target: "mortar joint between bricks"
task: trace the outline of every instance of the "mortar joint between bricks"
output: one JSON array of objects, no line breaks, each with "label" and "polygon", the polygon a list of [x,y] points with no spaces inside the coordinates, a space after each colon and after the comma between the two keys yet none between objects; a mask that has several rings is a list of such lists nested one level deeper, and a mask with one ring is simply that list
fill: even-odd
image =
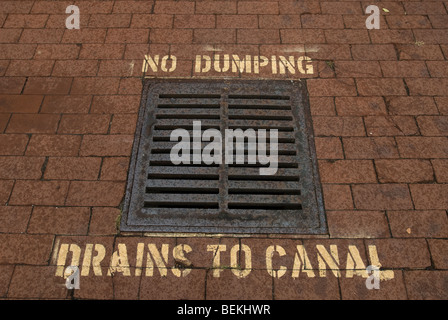
[{"label": "mortar joint between bricks", "polygon": [[46,156],[41,168],[41,176],[40,180],[44,180],[44,176],[46,169],[49,159],[49,158],[50,157]]}]

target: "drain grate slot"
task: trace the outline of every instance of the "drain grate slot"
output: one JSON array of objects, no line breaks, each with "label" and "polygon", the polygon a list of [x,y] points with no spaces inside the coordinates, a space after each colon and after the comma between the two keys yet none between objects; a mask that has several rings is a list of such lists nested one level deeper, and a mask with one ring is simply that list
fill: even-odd
[{"label": "drain grate slot", "polygon": [[[322,199],[310,128],[310,117],[303,82],[263,81],[184,81],[152,80],[146,84],[138,128],[140,135],[136,136],[121,229],[128,231],[248,233],[325,233],[326,229],[322,206]],[[222,150],[223,160],[228,143],[225,138],[226,129],[241,129],[247,133],[242,144],[232,141],[234,163],[193,163],[193,150],[200,154],[211,141],[197,142],[193,135],[193,121],[200,121],[201,136],[207,129],[217,129],[221,134],[223,143]],[[181,141],[189,143],[190,149],[189,163],[173,164],[170,152],[182,139],[171,141],[171,135],[175,129],[183,129],[190,136]],[[277,163],[247,163],[254,149],[250,143],[261,134],[259,130],[266,130],[266,145],[256,144],[258,155],[264,154],[269,158],[276,156]],[[260,169],[276,166],[276,173],[272,175],[260,175]],[[270,132],[273,128],[277,130],[277,141],[271,139]],[[240,151],[243,155],[244,163],[235,162]],[[271,147],[277,147],[276,153],[271,153]]]},{"label": "drain grate slot", "polygon": [[247,99],[268,101],[271,100],[290,100],[290,97],[288,96],[267,95],[266,95],[229,95],[229,99],[242,99],[249,100]]},{"label": "drain grate slot", "polygon": [[182,98],[191,99],[202,99],[206,98],[215,99],[220,99],[221,97],[221,95],[217,94],[213,95],[215,94],[159,94],[159,98],[164,99],[184,99]]}]

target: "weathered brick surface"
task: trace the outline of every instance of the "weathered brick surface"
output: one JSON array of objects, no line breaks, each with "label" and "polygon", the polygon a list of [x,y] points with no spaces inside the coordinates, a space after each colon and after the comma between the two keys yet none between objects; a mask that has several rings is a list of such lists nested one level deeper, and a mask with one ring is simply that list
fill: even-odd
[{"label": "weathered brick surface", "polygon": [[339,77],[381,77],[381,72],[380,65],[376,62],[371,62],[367,64],[365,62],[357,61],[342,61],[335,64],[336,74]]},{"label": "weathered brick surface", "polygon": [[136,126],[137,118],[137,114],[114,114],[112,120],[110,124],[110,131],[108,131],[112,134],[134,134]]},{"label": "weathered brick surface", "polygon": [[352,189],[353,190],[354,200],[356,208],[365,210],[368,209],[386,210],[409,209],[413,209],[410,193],[407,185],[399,184],[380,184],[376,185],[372,184],[367,184],[361,185],[354,185]]},{"label": "weathered brick surface", "polygon": [[330,236],[334,238],[380,238],[389,237],[390,233],[388,227],[388,223],[384,212],[380,211],[329,211],[327,214],[328,222],[330,230]]},{"label": "weathered brick surface", "polygon": [[344,29],[346,30],[325,30],[325,36],[329,44],[330,43],[334,43],[361,44],[370,43],[369,35],[367,30]]},{"label": "weathered brick surface", "polygon": [[61,40],[62,43],[104,43],[106,36],[106,29],[81,29],[77,30],[65,30],[63,36]]},{"label": "weathered brick surface", "polygon": [[78,58],[80,47],[75,44],[39,44],[36,49],[36,53],[34,55],[34,59],[51,60],[70,60]]},{"label": "weathered brick surface", "polygon": [[130,96],[111,96],[113,97],[105,96],[95,96],[92,104],[91,113],[137,113],[139,108],[140,96],[134,95]]},{"label": "weathered brick surface", "polygon": [[356,90],[355,85],[353,79],[349,78],[341,80],[337,79],[313,79],[308,81],[308,89],[311,96],[356,96]]},{"label": "weathered brick surface", "polygon": [[438,110],[433,98],[431,97],[409,96],[404,97],[394,97],[387,100],[389,113],[393,115],[431,115],[438,114]]},{"label": "weathered brick surface", "polygon": [[382,71],[385,78],[386,77],[430,77],[426,66],[423,61],[380,61]]},{"label": "weathered brick surface", "polygon": [[354,277],[355,278],[342,278],[340,284],[342,299],[347,300],[407,300],[407,294],[402,271],[398,270],[394,272],[394,279],[382,282],[381,282],[379,290],[366,290],[365,284],[365,280]]},{"label": "weathered brick surface", "polygon": [[38,133],[47,134],[56,133],[57,128],[59,121],[60,116],[53,114],[49,115],[43,114],[13,114],[11,118],[8,126],[5,133]]},{"label": "weathered brick surface", "polygon": [[386,17],[387,22],[391,29],[402,29],[425,28],[431,28],[430,20],[426,17],[421,15],[412,15],[404,17],[402,16],[398,16],[392,15]]},{"label": "weathered brick surface", "polygon": [[10,204],[17,205],[52,205],[57,206],[64,205],[66,196],[68,191],[69,181],[51,181],[29,180],[18,180],[15,185],[11,197]]},{"label": "weathered brick surface", "polygon": [[400,61],[401,60],[444,60],[444,58],[440,46],[428,44],[424,46],[419,46],[411,44],[398,44],[396,47],[398,51]]},{"label": "weathered brick surface", "polygon": [[[392,158],[398,158],[398,153],[395,142],[393,138],[385,137],[348,137],[343,139],[344,148],[347,159],[369,159]],[[368,132],[370,135],[371,131]]]},{"label": "weathered brick surface", "polygon": [[1,238],[0,247],[3,253],[0,259],[1,264],[19,264],[42,265],[46,265],[50,256],[52,242],[54,237],[53,235],[6,234],[2,234],[0,237]]},{"label": "weathered brick surface", "polygon": [[0,46],[2,50],[0,54],[1,59],[30,59],[33,57],[35,48],[36,48],[36,45],[26,44],[1,44]]},{"label": "weathered brick surface", "polygon": [[3,265],[1,266],[0,267],[1,272],[0,275],[0,296],[5,297],[8,290],[9,285],[15,266],[13,265]]},{"label": "weathered brick surface", "polygon": [[[154,279],[143,277],[140,286],[140,299],[149,300],[155,300],[186,299],[186,297],[192,297],[196,300],[201,300],[205,299],[205,290],[204,290],[206,278],[206,271],[201,269],[194,269],[189,277],[181,278],[180,279],[171,274],[165,277],[158,277],[156,281],[157,285],[154,287]],[[171,289],[161,292],[156,289],[159,287],[167,287]],[[178,283],[179,287],[175,289],[171,286]],[[211,296],[206,299],[213,299]]]},{"label": "weathered brick surface", "polygon": [[319,161],[319,165],[321,177],[323,183],[369,183],[376,182],[376,178],[374,170],[373,163],[369,160],[347,160],[327,161]]},{"label": "weathered brick surface", "polygon": [[0,111],[3,113],[38,113],[39,109],[42,102],[43,96],[39,95],[22,95],[24,96],[16,95],[2,95],[0,98]]},{"label": "weathered brick surface", "polygon": [[336,137],[317,137],[315,140],[316,149],[317,157],[320,159],[343,159],[344,157],[341,140]]},{"label": "weathered brick surface", "polygon": [[409,186],[411,190],[416,209],[445,209],[448,203],[448,184],[414,184]]},{"label": "weathered brick surface", "polygon": [[431,161],[434,169],[437,182],[441,183],[448,182],[448,160],[444,159],[435,159]]},{"label": "weathered brick surface", "polygon": [[[262,32],[255,36],[257,40],[247,37],[246,29],[241,29],[236,32],[235,30],[231,29],[195,29],[193,35],[192,43],[221,43],[219,44],[227,43],[231,44],[236,42],[240,43],[258,43],[258,40],[264,41],[261,39],[265,36]],[[185,33],[185,38],[179,42],[191,42],[189,39],[191,34]]]},{"label": "weathered brick surface", "polygon": [[2,134],[0,137],[0,145],[1,149],[0,153],[3,157],[3,155],[23,155],[28,144],[29,138],[26,134]]},{"label": "weathered brick surface", "polygon": [[393,237],[417,237],[440,238],[446,238],[448,234],[448,220],[445,211],[441,210],[427,211],[422,211],[391,211],[387,213]]},{"label": "weathered brick surface", "polygon": [[98,177],[101,164],[101,158],[93,157],[50,157],[48,161],[46,166],[44,175],[45,179],[54,180],[96,180]]},{"label": "weathered brick surface", "polygon": [[237,2],[221,1],[217,0],[219,1],[203,1],[197,2],[195,8],[195,12],[198,14],[236,14],[237,12]]},{"label": "weathered brick surface", "polygon": [[206,287],[207,293],[207,299],[212,300],[223,300],[227,298],[246,300],[254,299],[259,300],[272,299],[272,284],[273,280],[271,276],[261,270],[253,270],[247,278],[238,280],[231,272],[223,273],[222,277],[213,279],[211,271],[207,273]]},{"label": "weathered brick surface", "polygon": [[322,188],[323,190],[325,206],[326,209],[331,210],[353,209],[354,208],[353,204],[353,200],[351,190],[349,185],[324,184]]},{"label": "weathered brick surface", "polygon": [[44,162],[44,157],[14,157],[8,156],[6,157],[0,157],[0,179],[39,179],[42,174],[41,169]]},{"label": "weathered brick surface", "polygon": [[419,183],[433,181],[433,170],[430,162],[427,160],[399,159],[401,160],[376,160],[375,165],[378,176],[380,182],[387,183],[403,182],[414,183]]},{"label": "weathered brick surface", "polygon": [[125,181],[127,178],[127,173],[129,162],[129,157],[105,157],[103,161],[101,169],[101,180]]},{"label": "weathered brick surface", "polygon": [[375,60],[379,61],[386,60],[396,60],[397,58],[394,45],[390,44],[359,44],[351,46],[351,51],[354,60]]},{"label": "weathered brick surface", "polygon": [[133,141],[133,137],[128,135],[85,135],[81,146],[80,155],[83,156],[129,156],[131,149]]},{"label": "weathered brick surface", "polygon": [[83,208],[63,207],[59,208],[51,207],[34,207],[28,227],[28,233],[39,233],[52,234],[56,233],[61,234],[80,234],[82,235],[87,233],[87,229],[90,216],[90,212],[89,208]]},{"label": "weathered brick surface", "polygon": [[12,60],[10,63],[6,72],[6,76],[22,76],[26,75],[33,76],[49,76],[53,67],[54,62],[50,60],[32,60],[28,61],[18,60]]},{"label": "weathered brick surface", "polygon": [[65,134],[105,134],[108,132],[110,120],[110,115],[85,114],[87,115],[63,115],[59,124],[58,133]]},{"label": "weathered brick surface", "polygon": [[409,116],[368,116],[364,118],[364,119],[368,136],[388,136],[411,135],[419,135],[419,129],[416,122],[414,118]]},{"label": "weathered brick surface", "polygon": [[2,77],[0,80],[0,94],[20,94],[23,88],[23,86],[26,80],[24,77]]},{"label": "weathered brick surface", "polygon": [[0,216],[1,226],[0,228],[1,232],[6,233],[10,232],[13,233],[22,233],[26,232],[32,209],[32,207],[26,206],[2,206],[0,209]]},{"label": "weathered brick surface", "polygon": [[405,158],[446,158],[448,154],[448,141],[447,137],[397,137],[396,139],[399,151],[401,156]]},{"label": "weathered brick surface", "polygon": [[69,93],[72,81],[72,78],[63,77],[53,78],[55,77],[50,78],[38,77],[28,78],[24,91],[24,94],[45,94],[64,95]]},{"label": "weathered brick surface", "polygon": [[73,135],[33,135],[31,138],[26,151],[26,155],[33,156],[77,156],[81,142],[81,136]]},{"label": "weathered brick surface", "polygon": [[429,136],[448,136],[448,116],[423,116],[417,118],[418,124],[422,135]]},{"label": "weathered brick surface", "polygon": [[433,260],[434,264],[437,269],[446,269],[448,265],[448,257],[447,252],[448,254],[447,240],[443,239],[429,239],[428,242],[430,248],[431,256]]},{"label": "weathered brick surface", "polygon": [[73,95],[77,95],[81,94],[84,95],[97,94],[101,95],[110,94],[114,94],[118,93],[119,81],[121,81],[117,78],[105,77],[91,77],[93,78],[85,77],[80,78],[74,78],[72,86],[70,93]]},{"label": "weathered brick surface", "polygon": [[116,208],[104,207],[97,207],[92,209],[92,213],[89,228],[89,235],[114,235],[116,232],[116,223],[117,217],[121,214],[120,210]]},{"label": "weathered brick surface", "polygon": [[274,298],[280,300],[336,300],[341,298],[338,285],[336,278],[326,279],[317,277],[315,278],[307,279],[307,281],[302,287],[302,279],[287,279],[283,278],[278,279],[274,279]]},{"label": "weathered brick surface", "polygon": [[262,15],[258,16],[258,24],[251,23],[256,16],[252,15],[248,15],[246,23],[242,28],[248,28],[252,25],[258,25],[262,29],[269,29],[276,28],[280,29],[295,28],[301,28],[301,20],[300,16],[296,15],[285,15],[281,16],[277,15]]},{"label": "weathered brick surface", "polygon": [[[83,251],[88,244],[103,244],[108,252],[102,264],[103,276],[82,276],[82,289],[74,292],[73,298],[102,299],[447,299],[448,177],[448,1],[392,1],[369,3],[365,1],[229,0],[138,1],[120,0],[94,1],[7,1],[0,3],[0,298],[65,299],[72,296],[63,286],[63,278],[53,276],[60,243],[77,244]],[[328,233],[322,235],[261,235],[245,237],[201,237],[174,235],[163,237],[141,237],[143,233],[122,233],[118,230],[142,93],[142,62],[146,55],[177,56],[177,69],[173,72],[147,72],[153,77],[223,77],[249,79],[299,79],[306,82]],[[174,261],[170,255],[166,278],[156,269],[153,276],[129,276],[117,272],[112,276],[106,276],[111,254],[119,243],[126,243],[132,267],[131,274],[135,274],[136,244],[151,243],[170,244],[170,254],[176,244],[189,244],[194,250],[187,255],[195,264],[189,276],[179,278],[172,273]],[[258,73],[196,73],[194,67],[195,55],[229,54],[272,57],[309,56],[313,73],[274,74],[269,64]],[[365,264],[375,262],[369,252],[375,244],[382,269],[394,268],[394,279],[381,282],[381,290],[366,290],[363,277],[335,277],[329,269],[326,277],[319,276],[316,248],[319,243],[328,249],[334,244],[339,250],[339,268],[344,271],[348,245],[356,245]],[[253,269],[247,277],[239,279],[230,266],[230,249],[241,242],[252,248]],[[301,243],[305,245],[317,277],[309,278],[302,270],[298,278],[293,277],[294,254]],[[288,270],[282,277],[270,276],[266,261],[266,248],[272,245],[285,247],[286,255],[273,254],[273,269],[286,265]],[[380,30],[366,30],[366,6],[377,4],[381,13]],[[224,267],[219,278],[214,276],[213,253],[206,250],[209,244],[228,245],[220,258]],[[81,30],[66,29],[66,6],[79,5]]]},{"label": "weathered brick surface", "polygon": [[62,39],[64,31],[60,29],[24,29],[20,37],[20,43],[50,43],[55,44],[59,43]]},{"label": "weathered brick surface", "polygon": [[9,286],[8,295],[9,298],[18,299],[63,299],[68,297],[68,290],[64,287],[65,280],[60,277],[54,277],[56,267],[52,266],[16,266]]},{"label": "weathered brick surface", "polygon": [[281,42],[287,44],[297,43],[299,42],[307,44],[314,43],[325,43],[325,35],[322,30],[310,29],[284,29],[280,30],[281,38]]},{"label": "weathered brick surface", "polygon": [[367,97],[369,98],[361,97],[338,97],[335,99],[336,103],[336,108],[339,116],[360,116],[379,115],[383,115],[387,113],[386,107],[384,101],[381,97]]},{"label": "weathered brick surface", "polygon": [[408,290],[409,299],[416,300],[446,300],[448,295],[447,294],[447,289],[448,285],[447,280],[447,271],[426,271],[422,270],[420,271],[409,271],[405,272],[406,285]]},{"label": "weathered brick surface", "polygon": [[428,61],[427,63],[428,69],[432,77],[446,77],[447,73],[447,65],[446,61]]},{"label": "weathered brick surface", "polygon": [[366,240],[366,245],[376,245],[381,263],[383,268],[425,268],[430,266],[431,262],[428,247],[424,239],[377,239],[373,240]]},{"label": "weathered brick surface", "polygon": [[371,96],[378,95],[391,96],[395,96],[406,95],[405,87],[402,79],[398,78],[377,78],[373,79],[361,78],[357,80],[357,85],[358,91],[361,96]]},{"label": "weathered brick surface", "polygon": [[365,136],[365,129],[362,117],[315,117],[313,125],[316,136],[353,136]]},{"label": "weathered brick surface", "polygon": [[1,114],[0,117],[0,132],[3,133],[10,118],[10,114]]}]

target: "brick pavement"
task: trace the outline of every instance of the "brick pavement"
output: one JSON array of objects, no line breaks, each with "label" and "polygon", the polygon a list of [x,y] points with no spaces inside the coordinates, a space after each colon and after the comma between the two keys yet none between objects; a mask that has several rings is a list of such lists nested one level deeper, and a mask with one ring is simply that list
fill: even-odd
[{"label": "brick pavement", "polygon": [[[0,298],[169,299],[448,299],[448,293],[448,60],[448,1],[253,1],[237,0],[215,1],[8,1],[0,0]],[[124,192],[142,88],[142,65],[146,55],[175,56],[178,64],[172,72],[172,62],[166,62],[165,70],[148,68],[146,75],[157,77],[214,77],[292,79],[307,79],[318,160],[329,233],[319,236],[214,236],[122,234],[116,229]],[[195,56],[217,53],[258,56],[305,55],[311,59],[312,72],[274,72],[267,68],[251,73],[196,72]],[[68,291],[58,271],[73,258],[82,266],[81,290]],[[379,262],[386,271],[380,290],[366,290],[363,268]],[[379,6],[381,13],[380,30],[366,30],[364,9],[371,4]],[[66,6],[76,4],[80,10],[80,30],[65,29]]]}]

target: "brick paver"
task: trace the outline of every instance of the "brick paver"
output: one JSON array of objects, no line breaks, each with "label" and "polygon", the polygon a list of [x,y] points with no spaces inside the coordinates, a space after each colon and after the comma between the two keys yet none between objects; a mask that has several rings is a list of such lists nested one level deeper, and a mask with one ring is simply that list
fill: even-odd
[{"label": "brick paver", "polygon": [[[266,0],[188,1],[141,0],[74,1],[80,10],[80,30],[70,30],[65,27],[67,1],[18,1],[0,0],[0,298],[111,299],[448,299],[448,217],[448,1],[395,1],[391,2]],[[145,73],[153,77],[207,78],[214,77],[285,79],[305,79],[308,91],[328,228],[326,235],[260,236],[151,235],[140,233],[120,233],[117,228],[120,217],[142,89],[144,55],[177,56],[176,70],[168,71],[171,62]],[[261,56],[308,56],[312,69],[290,71],[265,67],[258,72],[218,72],[212,63],[210,72],[196,72],[195,63],[196,55],[222,56],[226,54]],[[81,289],[69,293],[59,271],[71,261],[81,266]],[[381,264],[384,275],[380,290],[366,290],[363,273],[369,264]],[[381,17],[379,30],[367,30],[365,9],[369,4],[379,5]],[[57,265],[66,252],[68,258]]]}]

